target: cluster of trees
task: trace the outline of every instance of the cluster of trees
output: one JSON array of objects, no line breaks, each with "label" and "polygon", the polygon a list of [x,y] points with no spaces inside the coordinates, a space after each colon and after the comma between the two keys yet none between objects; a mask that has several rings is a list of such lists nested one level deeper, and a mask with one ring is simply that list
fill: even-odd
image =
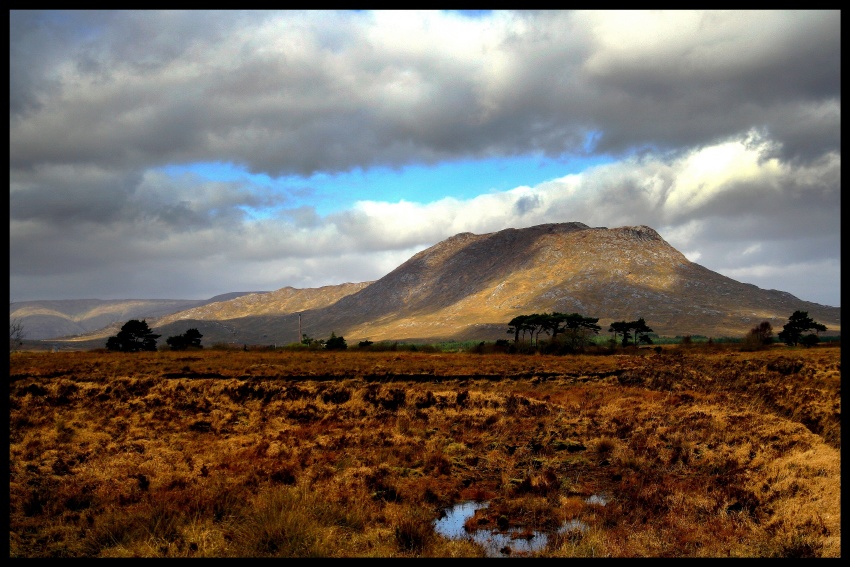
[{"label": "cluster of trees", "polygon": [[648,334],[654,331],[648,327],[643,317],[633,321],[620,321],[612,323],[608,331],[613,333],[615,343],[618,336],[622,337],[621,342],[622,346],[629,346],[632,342],[636,345],[640,343],[649,344],[653,343]]},{"label": "cluster of trees", "polygon": [[174,350],[202,349],[201,340],[203,336],[196,328],[190,328],[183,335],[171,336],[165,342]]},{"label": "cluster of trees", "polygon": [[[540,334],[543,333],[551,337],[551,343],[562,343],[574,351],[589,344],[601,329],[596,318],[586,316],[576,313],[565,314],[558,312],[537,314],[520,315],[512,319],[509,323],[508,333],[514,335],[514,344],[525,342],[527,334],[531,346],[540,346]],[[653,344],[648,334],[654,332],[646,323],[643,317],[634,321],[618,321],[611,324],[607,332],[613,333],[614,343],[620,337],[622,346],[641,343]]]},{"label": "cluster of trees", "polygon": [[589,343],[594,335],[598,334],[601,328],[597,323],[599,318],[586,317],[576,313],[566,314],[558,312],[540,314],[520,315],[514,318],[508,323],[509,327],[507,332],[514,335],[514,343],[519,344],[521,337],[523,342],[528,334],[531,346],[539,345],[539,336],[541,332],[551,336],[551,342],[558,342],[558,336],[562,335],[562,340],[573,349],[579,348]]},{"label": "cluster of trees", "polygon": [[[549,313],[522,315],[513,318],[508,324],[508,333],[513,335],[515,345],[528,340],[529,345],[540,347],[540,333],[551,337],[550,344],[560,344],[571,350],[577,350],[589,344],[601,329],[597,318],[589,317],[576,313],[567,314],[555,312]],[[153,333],[144,320],[133,319],[124,324],[117,335],[109,337],[106,344],[107,350],[123,352],[157,351],[157,340],[161,335]],[[828,327],[813,320],[806,311],[795,311],[777,335],[779,340],[790,346],[813,346],[820,341],[818,333],[826,331]],[[607,331],[613,333],[613,342],[615,345],[619,336],[622,346],[653,343],[649,334],[653,332],[642,317],[634,321],[613,321]],[[773,328],[767,320],[751,329],[744,339],[744,345],[753,348],[773,344]],[[169,337],[166,342],[172,350],[201,349],[202,334],[193,327],[183,334]],[[345,339],[332,332],[329,338],[316,340],[303,333],[301,343],[311,347],[332,350],[344,350],[348,348]],[[24,336],[24,328],[20,319],[10,319],[10,352],[20,345]],[[359,346],[364,347],[371,345],[371,341],[362,341]]]},{"label": "cluster of trees", "polygon": [[[555,312],[549,313],[522,315],[513,318],[508,324],[508,333],[514,336],[514,345],[526,342],[526,336],[530,347],[540,346],[540,333],[551,336],[550,344],[561,343],[573,350],[586,346],[602,328],[597,324],[598,318],[587,317],[576,313],[567,314]],[[826,331],[826,326],[815,321],[804,311],[795,311],[776,338],[790,346],[813,346],[819,342],[818,333]],[[622,346],[644,344],[654,344],[650,336],[653,331],[642,317],[633,321],[613,321],[607,331],[613,334],[612,344],[619,342]],[[744,339],[744,345],[749,348],[757,348],[774,343],[772,325],[766,320],[750,330]]]},{"label": "cluster of trees", "polygon": [[333,331],[325,343],[325,348],[329,350],[343,350],[347,349],[347,344],[345,340],[342,336],[337,337]]},{"label": "cluster of trees", "polygon": [[[777,338],[789,346],[813,346],[820,342],[818,333],[828,330],[826,326],[815,321],[806,312],[797,310],[790,316],[782,331],[778,333]],[[772,326],[768,321],[764,321],[750,330],[744,338],[743,347],[751,350],[770,345],[774,343]]]},{"label": "cluster of trees", "polygon": [[336,336],[334,331],[333,331],[328,339],[315,339],[310,337],[306,334],[302,334],[301,344],[303,344],[313,348],[323,348],[329,350],[343,350],[347,349],[347,344],[343,336]]},{"label": "cluster of trees", "polygon": [[[133,319],[124,324],[118,334],[107,339],[106,348],[111,351],[126,352],[157,351],[157,340],[161,335],[152,332],[145,320],[140,321]],[[183,335],[170,336],[166,341],[172,350],[202,349],[201,340],[203,336],[196,328],[188,329]]]},{"label": "cluster of trees", "polygon": [[106,344],[107,349],[113,351],[125,352],[156,351],[157,347],[156,339],[162,335],[152,333],[145,320],[140,321],[133,319],[124,324],[117,335],[109,337]]}]

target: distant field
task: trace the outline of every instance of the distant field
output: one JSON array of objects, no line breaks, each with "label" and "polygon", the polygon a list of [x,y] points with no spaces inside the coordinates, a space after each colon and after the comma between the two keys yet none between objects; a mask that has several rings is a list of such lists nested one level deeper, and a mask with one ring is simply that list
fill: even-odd
[{"label": "distant field", "polygon": [[[427,352],[369,352],[204,350],[126,354],[104,352],[17,352],[10,355],[10,557],[475,557],[529,554],[544,557],[840,557],[840,343],[827,343],[809,349],[778,346],[747,353],[734,344],[665,345],[664,349],[620,350],[617,354],[556,356]],[[465,522],[466,537],[447,538],[433,529],[448,509],[465,501],[482,505]],[[495,551],[472,540],[480,533],[503,538]],[[545,542],[528,552],[526,542]]]}]

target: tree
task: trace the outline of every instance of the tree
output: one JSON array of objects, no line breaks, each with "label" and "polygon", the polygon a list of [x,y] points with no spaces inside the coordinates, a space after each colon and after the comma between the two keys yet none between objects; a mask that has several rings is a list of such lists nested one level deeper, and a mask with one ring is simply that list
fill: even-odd
[{"label": "tree", "polygon": [[342,336],[337,337],[333,331],[325,343],[325,348],[329,350],[343,350],[347,349],[347,344],[345,340]]},{"label": "tree", "polygon": [[22,320],[18,318],[10,319],[10,352],[14,351],[17,347],[22,345],[23,338],[25,337],[25,332]]},{"label": "tree", "polygon": [[644,317],[637,320],[628,322],[626,321],[612,322],[608,331],[613,333],[615,342],[618,335],[622,335],[622,346],[628,346],[634,335],[634,344],[642,343],[653,344],[652,340],[648,335],[654,331],[646,324]]},{"label": "tree", "polygon": [[577,313],[566,314],[558,312],[548,313],[544,312],[516,316],[508,324],[508,333],[514,335],[514,343],[517,344],[528,333],[530,337],[530,346],[540,346],[539,334],[544,333],[552,337],[547,348],[551,349],[561,342],[559,336],[564,335],[570,348],[575,349],[587,343],[591,334],[597,333],[602,328],[597,325],[598,318],[585,317]]},{"label": "tree", "polygon": [[645,323],[644,317],[629,323],[631,329],[633,330],[635,338],[635,343],[653,344],[652,340],[648,335],[654,331]]},{"label": "tree", "polygon": [[749,351],[758,350],[773,343],[773,330],[771,325],[768,321],[764,321],[750,330],[744,337],[741,344],[742,350]]},{"label": "tree", "polygon": [[170,337],[165,342],[170,346],[172,350],[186,350],[190,348],[195,349],[202,349],[201,340],[203,335],[195,328],[187,330],[184,334]]},{"label": "tree", "polygon": [[570,345],[573,349],[580,348],[589,342],[589,337],[598,333],[602,329],[597,323],[599,318],[586,317],[577,313],[573,313],[566,315],[556,313],[559,319],[563,321],[564,327],[563,331]]},{"label": "tree", "polygon": [[145,320],[140,321],[135,319],[129,321],[123,325],[119,333],[115,336],[109,337],[106,344],[107,349],[113,351],[125,352],[156,351],[156,339],[162,335],[152,333]]},{"label": "tree", "polygon": [[539,343],[539,336],[541,332],[555,335],[558,331],[558,316],[562,314],[536,313],[526,315],[520,315],[514,318],[508,323],[509,327],[507,332],[514,335],[514,342],[519,343],[521,333],[524,342],[525,333],[529,334],[531,347]]},{"label": "tree", "polygon": [[783,326],[783,330],[776,336],[787,345],[792,346],[799,344],[806,346],[811,346],[820,341],[817,334],[806,334],[813,330],[817,333],[828,330],[825,325],[816,322],[808,316],[808,312],[797,310],[789,318],[788,322]]},{"label": "tree", "polygon": [[521,333],[524,341],[525,333],[532,330],[529,320],[532,316],[530,315],[520,315],[513,318],[509,323],[508,334],[514,334],[514,344],[518,343],[520,338]]},{"label": "tree", "polygon": [[618,335],[622,336],[622,346],[628,346],[631,338],[631,334],[630,323],[625,321],[620,321],[616,322],[612,322],[607,332],[612,332],[615,343]]},{"label": "tree", "polygon": [[773,329],[771,324],[767,321],[763,321],[758,326],[753,328],[750,332],[756,337],[757,337],[760,343],[764,345],[768,345],[773,343]]},{"label": "tree", "polygon": [[532,340],[532,344],[537,344],[539,347],[539,334],[544,331],[548,332],[550,316],[548,313],[539,314],[535,313],[527,317],[526,324],[529,328]]}]

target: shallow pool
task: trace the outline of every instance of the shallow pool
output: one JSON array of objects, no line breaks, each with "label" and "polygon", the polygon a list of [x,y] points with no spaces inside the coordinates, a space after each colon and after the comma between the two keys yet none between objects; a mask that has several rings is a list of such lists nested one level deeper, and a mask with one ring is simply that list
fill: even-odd
[{"label": "shallow pool", "polygon": [[[548,543],[548,536],[545,532],[534,531],[530,533],[519,528],[511,528],[506,534],[493,530],[480,529],[471,533],[466,531],[464,527],[465,522],[474,515],[477,510],[489,507],[489,502],[466,501],[459,503],[445,511],[444,516],[434,521],[434,529],[437,534],[450,539],[469,539],[481,546],[488,557],[507,557],[513,555],[526,555],[544,549]],[[558,528],[558,533],[565,533],[577,530],[583,532],[588,529],[588,525],[580,520],[573,519],[565,522]],[[607,503],[607,498],[602,495],[593,495],[586,500],[587,504],[603,506]]]}]

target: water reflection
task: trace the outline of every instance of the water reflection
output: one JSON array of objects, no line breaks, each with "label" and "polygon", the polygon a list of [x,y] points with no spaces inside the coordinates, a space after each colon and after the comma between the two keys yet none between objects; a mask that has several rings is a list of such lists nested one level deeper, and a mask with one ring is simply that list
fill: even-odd
[{"label": "water reflection", "polygon": [[476,510],[489,507],[489,503],[486,502],[482,503],[471,501],[457,504],[450,509],[445,511],[445,516],[435,521],[434,526],[435,531],[439,534],[450,539],[463,539],[467,537],[467,533],[464,529],[464,522],[473,516]]},{"label": "water reflection", "polygon": [[[474,515],[477,510],[489,507],[489,502],[468,501],[460,503],[445,511],[445,515],[434,522],[434,529],[437,534],[450,539],[469,539],[482,546],[487,557],[505,557],[513,554],[522,555],[529,554],[544,549],[548,543],[548,536],[545,532],[534,531],[530,533],[519,528],[512,528],[506,533],[483,529],[470,533],[464,529],[465,522]],[[576,519],[565,521],[558,529],[558,533],[562,534],[574,531],[585,532],[589,526],[583,521]],[[604,495],[595,494],[584,501],[591,505],[605,506],[608,500]]]}]

